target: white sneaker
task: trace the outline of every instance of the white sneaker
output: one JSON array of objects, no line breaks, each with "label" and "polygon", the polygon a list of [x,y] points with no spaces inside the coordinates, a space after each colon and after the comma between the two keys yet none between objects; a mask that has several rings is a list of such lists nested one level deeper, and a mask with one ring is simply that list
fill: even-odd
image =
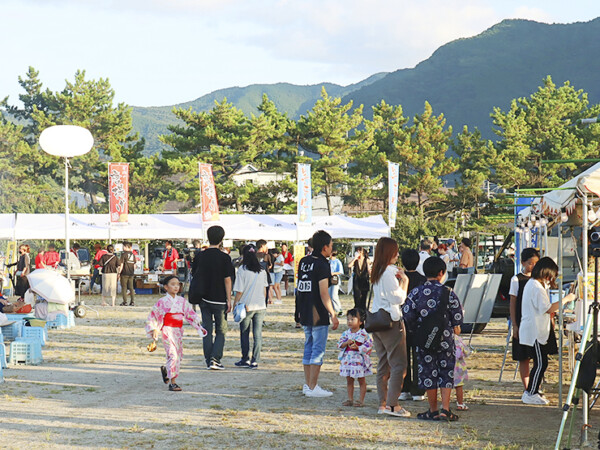
[{"label": "white sneaker", "polygon": [[312,390],[309,389],[305,395],[308,397],[313,397],[317,398],[325,397],[329,397],[333,395],[333,393],[324,389],[317,385],[316,385],[314,389]]},{"label": "white sneaker", "polygon": [[549,401],[538,394],[537,393],[532,395],[528,393],[524,393],[522,399],[523,403],[527,404],[536,405],[545,405],[549,404]]},{"label": "white sneaker", "polygon": [[423,395],[414,395],[413,397],[412,395],[412,400],[415,401],[421,401],[425,400],[425,396]]},{"label": "white sneaker", "polygon": [[302,392],[305,396],[307,393],[307,392],[311,390],[307,384],[304,384],[302,390]]},{"label": "white sneaker", "polygon": [[402,407],[396,406],[394,410],[392,411],[393,410],[387,408],[383,410],[383,414],[385,414],[397,417],[407,418],[411,416],[411,413]]},{"label": "white sneaker", "polygon": [[401,392],[401,393],[398,399],[400,401],[406,401],[411,399],[412,398],[410,394],[411,393],[405,392]]}]

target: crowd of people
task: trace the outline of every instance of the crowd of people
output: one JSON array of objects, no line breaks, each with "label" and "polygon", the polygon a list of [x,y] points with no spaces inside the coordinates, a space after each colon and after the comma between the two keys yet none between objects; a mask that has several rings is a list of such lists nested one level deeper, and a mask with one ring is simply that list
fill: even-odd
[{"label": "crowd of people", "polygon": [[[460,338],[463,313],[461,303],[452,290],[443,285],[449,273],[473,273],[474,263],[470,239],[462,238],[457,249],[455,240],[423,239],[418,250],[406,249],[400,254],[398,244],[386,236],[377,242],[372,261],[366,249],[358,247],[347,265],[350,270],[354,304],[345,314],[338,295],[344,265],[333,248],[333,238],[324,231],[317,231],[309,241],[307,254],[298,262],[294,320],[304,330],[304,349],[302,359],[304,374],[303,394],[309,398],[328,397],[334,394],[319,385],[319,375],[325,357],[329,328],[338,329],[340,316],[346,315],[347,330],[343,332],[337,345],[341,376],[347,379],[347,397],[342,406],[363,407],[368,377],[375,372],[378,397],[378,414],[409,418],[411,414],[400,402],[428,400],[428,409],[416,415],[418,419],[455,421],[459,418],[450,407],[451,391],[456,390],[456,410],[467,411],[463,388],[468,375],[465,359],[471,351]],[[269,251],[265,239],[243,246],[236,261],[222,247],[224,229],[218,225],[207,230],[208,243],[189,260],[191,274],[188,301],[181,296],[181,282],[175,273],[162,280],[166,294],[153,307],[147,320],[146,333],[155,341],[161,336],[168,360],[161,370],[161,376],[171,392],[182,390],[177,383],[183,351],[182,328],[183,320],[189,321],[203,339],[203,351],[207,370],[224,370],[222,360],[228,325],[226,316],[239,306],[244,310],[239,320],[241,356],[235,367],[254,369],[259,368],[262,345],[262,330],[268,305],[291,293],[288,277],[294,263],[293,256],[285,244]],[[561,305],[549,302],[548,287],[554,287],[559,268],[550,257],[541,258],[536,248],[525,248],[521,254],[522,271],[510,281],[510,311],[513,329],[513,360],[518,361],[524,390],[522,400],[525,404],[549,404],[539,389],[551,354],[558,352],[551,316]],[[115,307],[118,278],[122,287],[123,305],[135,305],[134,270],[136,259],[131,242],[124,242],[122,255],[116,256],[113,245],[96,244],[91,285],[101,283],[103,306],[109,298]],[[21,307],[30,268],[30,247],[20,245],[15,275],[15,292],[19,298],[13,305],[0,298],[0,311],[13,312]],[[47,249],[40,249],[35,259],[35,269],[56,268],[62,261],[51,244]],[[172,271],[182,259],[171,241],[166,241],[160,268]],[[367,331],[375,315],[385,313],[388,326]],[[377,357],[377,369],[373,370],[371,356],[373,349]],[[566,304],[575,298],[572,292],[562,300]],[[354,394],[355,381],[359,387],[358,399]],[[433,323],[441,333],[431,333]],[[286,283],[282,294],[281,285],[284,275]]]}]

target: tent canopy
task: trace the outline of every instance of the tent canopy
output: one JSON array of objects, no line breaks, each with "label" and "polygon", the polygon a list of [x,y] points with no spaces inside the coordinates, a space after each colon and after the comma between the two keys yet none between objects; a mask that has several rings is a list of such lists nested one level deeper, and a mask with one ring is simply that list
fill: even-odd
[{"label": "tent canopy", "polygon": [[[221,214],[219,222],[203,223],[200,214],[150,214],[144,215],[130,214],[128,224],[110,224],[109,214],[71,214],[69,234],[71,239],[117,240],[126,239],[203,239],[203,229],[217,224],[224,227],[226,239],[243,240],[269,239],[285,241],[306,240],[316,231],[322,229],[330,233],[333,238],[370,239],[377,239],[383,236],[390,236],[390,230],[381,215],[362,218],[355,218],[343,216],[314,216],[312,224],[296,227],[296,215],[285,215]],[[16,214],[0,214],[0,238],[21,240],[30,239],[65,239],[64,214]]]},{"label": "tent canopy", "polygon": [[585,194],[592,194],[597,197],[600,197],[600,163],[598,163],[562,185],[558,188],[545,194],[540,198],[534,199],[532,207],[524,208],[519,214],[520,217],[528,217],[533,211],[550,216],[556,216],[561,214],[561,209],[565,208],[566,212],[570,215],[575,211],[578,189]]}]

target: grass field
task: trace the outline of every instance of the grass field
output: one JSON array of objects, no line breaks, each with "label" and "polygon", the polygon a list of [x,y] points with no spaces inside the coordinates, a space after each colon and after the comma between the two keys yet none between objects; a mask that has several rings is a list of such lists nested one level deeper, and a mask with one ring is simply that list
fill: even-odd
[{"label": "grass field", "polygon": [[[557,363],[553,359],[547,372],[546,394],[552,402],[548,407],[522,405],[520,398],[523,390],[519,382],[513,380],[514,363],[509,364],[502,383],[498,379],[504,344],[506,323],[495,319],[483,333],[473,339],[474,353],[468,360],[470,378],[466,386],[466,397],[471,411],[461,413],[459,421],[451,424],[418,421],[415,414],[428,409],[425,402],[402,402],[413,415],[410,420],[378,416],[374,375],[367,379],[369,387],[364,408],[341,407],[346,397],[345,379],[339,376],[335,345],[346,324],[331,334],[320,384],[334,392],[333,397],[322,399],[305,398],[301,392],[303,381],[301,361],[303,333],[293,327],[293,298],[286,297],[283,305],[271,306],[267,312],[262,359],[259,370],[237,369],[233,365],[240,357],[238,328],[230,319],[224,359],[225,371],[205,370],[201,341],[190,327],[185,327],[184,359],[179,380],[184,392],[169,392],[160,377],[159,366],[165,361],[162,346],[154,353],[148,353],[145,348],[149,341],[143,331],[145,319],[157,296],[138,296],[135,307],[99,308],[99,318],[91,311],[70,330],[50,330],[49,340],[43,352],[44,362],[38,366],[11,366],[4,371],[5,383],[0,385],[0,448],[52,447],[155,448],[244,447],[376,448],[380,447],[425,448],[549,448],[554,445],[561,416],[557,403]],[[85,296],[86,302],[92,306],[100,303],[99,297]],[[343,297],[344,306],[351,307],[350,297]],[[592,425],[597,418],[596,411],[592,411]]]}]

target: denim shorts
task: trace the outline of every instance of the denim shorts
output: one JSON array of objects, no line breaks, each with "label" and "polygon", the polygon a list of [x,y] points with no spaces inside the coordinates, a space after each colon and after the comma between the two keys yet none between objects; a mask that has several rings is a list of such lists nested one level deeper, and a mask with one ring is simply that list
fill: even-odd
[{"label": "denim shorts", "polygon": [[303,360],[303,365],[322,365],[325,352],[329,328],[326,324],[322,326],[304,326],[305,338],[305,342]]},{"label": "denim shorts", "polygon": [[274,272],[273,275],[273,284],[275,285],[280,284],[283,278],[284,272],[282,271],[280,272]]}]

